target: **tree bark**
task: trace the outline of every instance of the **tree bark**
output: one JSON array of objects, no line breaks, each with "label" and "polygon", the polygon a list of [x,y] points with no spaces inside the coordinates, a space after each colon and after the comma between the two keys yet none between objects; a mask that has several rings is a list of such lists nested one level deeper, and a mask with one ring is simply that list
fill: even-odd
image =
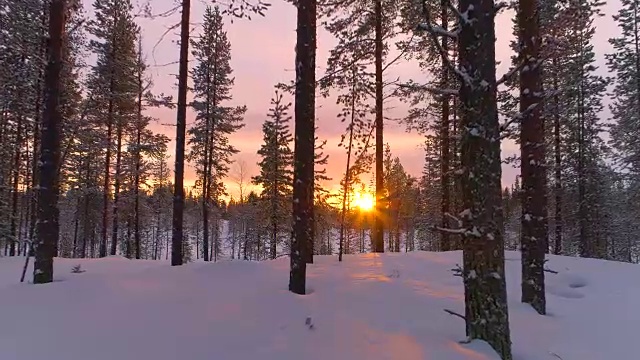
[{"label": "tree bark", "polygon": [[[520,112],[524,114],[521,123],[520,145],[521,149],[521,171],[522,187],[521,196],[522,212],[521,223],[522,283],[522,302],[530,304],[539,314],[546,314],[544,267],[547,239],[546,222],[547,216],[546,201],[547,197],[545,155],[545,128],[541,110],[542,104],[542,90],[540,54],[540,42],[538,0],[520,0],[518,13],[520,52],[519,60],[526,64],[520,72]],[[533,107],[533,111],[526,111]]]},{"label": "tree bark", "polygon": [[116,255],[118,242],[119,220],[118,215],[119,197],[121,178],[122,148],[123,127],[122,120],[118,119],[116,122],[116,159],[114,179],[114,195],[112,211],[112,238],[110,251],[110,255]]},{"label": "tree bark", "polygon": [[343,188],[343,195],[339,241],[339,261],[342,261],[343,254],[344,234],[345,228],[346,204],[350,189],[349,190],[350,180],[350,165],[353,142],[353,134],[355,118],[355,94],[356,72],[355,68],[352,69],[353,81],[351,92],[354,94],[351,99],[351,119],[349,127],[349,141],[347,151],[347,155],[345,175],[345,182]]},{"label": "tree bark", "polygon": [[553,79],[553,83],[554,95],[553,99],[554,107],[554,149],[555,161],[554,168],[555,172],[554,176],[555,208],[555,234],[554,255],[562,255],[562,235],[563,231],[562,200],[562,152],[561,148],[559,104],[560,101],[558,93],[559,86],[558,83],[558,66],[556,58],[552,59],[552,66],[554,70]]},{"label": "tree bark", "polygon": [[140,215],[140,190],[140,173],[142,157],[141,156],[141,139],[143,115],[142,116],[143,87],[143,66],[141,38],[139,39],[138,60],[138,90],[137,113],[136,140],[135,163],[134,186],[134,232],[135,254],[135,259],[141,259]]},{"label": "tree bark", "polygon": [[17,120],[15,153],[14,157],[13,172],[12,197],[11,211],[10,232],[12,238],[9,256],[16,256],[16,246],[20,240],[17,235],[18,211],[18,206],[19,190],[18,190],[20,175],[21,154],[22,132],[22,124],[23,122],[22,115],[19,115]]},{"label": "tree bark", "polygon": [[53,281],[53,269],[54,247],[59,236],[58,187],[58,170],[60,155],[60,136],[61,124],[60,101],[60,77],[62,66],[62,41],[65,25],[65,0],[50,0],[49,21],[48,61],[45,73],[45,109],[42,123],[38,189],[38,210],[37,237],[35,245],[34,278],[33,284],[48,283]]},{"label": "tree bark", "polygon": [[[450,205],[451,200],[450,189],[450,142],[449,127],[450,105],[448,96],[442,94],[441,104],[442,108],[441,121],[441,132],[440,136],[442,153],[441,158],[441,188],[442,192],[441,207],[441,219],[443,228],[449,228],[449,218],[446,214],[451,212]],[[445,32],[448,28],[448,0],[441,0],[441,25]],[[447,88],[449,81],[449,73],[445,58],[447,54],[443,54],[441,58],[442,84],[442,88]],[[440,251],[448,251],[452,250],[450,234],[444,232],[441,233],[440,246]],[[448,54],[448,37],[442,36],[442,47]]]},{"label": "tree bark", "polygon": [[503,220],[502,207],[500,137],[496,93],[495,44],[495,5],[493,0],[459,0],[459,11],[467,16],[461,20],[461,29],[458,37],[459,61],[459,72],[462,84],[460,89],[461,111],[461,150],[463,209],[462,213],[463,229],[463,278],[465,290],[465,317],[467,334],[470,339],[479,339],[487,341],[503,360],[512,360],[504,265]]},{"label": "tree bark", "polygon": [[384,148],[383,129],[384,125],[383,110],[383,81],[382,74],[383,70],[382,63],[383,50],[382,29],[382,0],[375,0],[375,7],[374,11],[375,21],[375,46],[374,50],[375,58],[375,83],[376,105],[375,127],[376,139],[376,192],[375,215],[373,239],[374,248],[373,251],[380,253],[384,252],[384,209],[383,205],[384,191],[384,170],[383,166]]},{"label": "tree bark", "polygon": [[299,0],[297,8],[296,76],[295,103],[295,130],[293,204],[293,236],[291,248],[289,290],[297,294],[306,294],[306,268],[307,252],[312,239],[313,216],[315,148],[315,84],[316,32],[316,0]]},{"label": "tree bark", "polygon": [[174,194],[173,199],[172,240],[172,251],[171,262],[172,266],[178,266],[183,264],[183,228],[184,206],[185,201],[184,196],[184,168],[186,121],[188,65],[189,26],[190,8],[190,0],[182,0],[181,35],[180,49],[178,99],[176,129],[176,142]]}]

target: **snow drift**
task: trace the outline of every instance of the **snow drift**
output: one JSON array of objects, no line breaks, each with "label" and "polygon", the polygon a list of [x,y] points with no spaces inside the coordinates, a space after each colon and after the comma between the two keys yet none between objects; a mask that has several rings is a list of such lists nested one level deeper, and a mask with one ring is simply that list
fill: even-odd
[{"label": "snow drift", "polygon": [[[461,344],[465,337],[463,321],[442,311],[447,308],[463,314],[463,291],[461,279],[452,275],[451,269],[461,262],[461,252],[439,253],[417,252],[406,254],[368,254],[347,256],[342,264],[334,257],[318,256],[308,273],[308,295],[300,296],[287,292],[288,258],[262,262],[226,261],[215,263],[194,263],[175,268],[163,261],[137,261],[116,257],[78,260],[55,259],[56,282],[38,286],[18,283],[23,258],[0,258],[0,359],[5,360],[149,360],[332,359],[456,360],[461,359],[497,359],[495,353],[484,343]],[[512,337],[515,360],[553,359],[578,360],[637,359],[637,327],[640,322],[640,283],[640,268],[636,265],[594,260],[551,256],[547,266],[559,274],[547,273],[548,316],[537,315],[529,306],[520,303],[520,262],[518,253],[508,252],[506,263]],[[72,273],[71,268],[80,263],[84,273]]]}]

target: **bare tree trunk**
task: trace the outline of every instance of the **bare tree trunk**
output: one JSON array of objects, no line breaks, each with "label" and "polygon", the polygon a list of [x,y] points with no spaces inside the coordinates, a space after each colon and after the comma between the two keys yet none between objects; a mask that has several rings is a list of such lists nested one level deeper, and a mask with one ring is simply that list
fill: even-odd
[{"label": "bare tree trunk", "polygon": [[108,110],[107,136],[105,162],[104,184],[103,189],[103,203],[102,226],[102,235],[99,253],[99,257],[104,257],[107,255],[108,227],[109,192],[110,184],[110,166],[112,141],[113,119],[113,107],[114,107],[112,94],[114,90],[114,83],[113,74],[112,72],[110,82]]},{"label": "bare tree trunk", "polygon": [[554,166],[555,174],[554,184],[555,200],[555,235],[554,254],[559,256],[562,252],[562,235],[563,231],[562,200],[562,161],[560,127],[559,103],[558,86],[557,61],[555,57],[552,60],[554,72],[553,77],[553,84],[554,94],[553,99],[554,107],[554,148],[555,162]]},{"label": "bare tree trunk", "polygon": [[140,174],[142,157],[141,156],[141,143],[142,123],[143,117],[142,112],[143,90],[144,92],[143,83],[142,63],[143,65],[141,38],[139,39],[138,60],[138,97],[137,110],[136,143],[135,160],[134,187],[134,231],[135,253],[135,258],[140,260],[141,256],[140,217],[140,193],[139,189],[140,185]]},{"label": "bare tree trunk", "polygon": [[291,248],[289,290],[297,294],[306,294],[306,269],[309,245],[313,240],[312,236],[313,216],[315,148],[315,82],[316,34],[316,0],[299,0],[297,8],[296,76],[295,107],[295,131],[293,205],[293,236]]},{"label": "bare tree trunk", "polygon": [[545,157],[545,134],[544,119],[541,112],[542,100],[542,89],[540,53],[540,40],[538,5],[538,0],[519,0],[518,15],[520,45],[521,45],[519,60],[526,64],[520,72],[520,111],[522,115],[520,140],[521,152],[521,168],[522,188],[521,195],[522,213],[521,224],[522,282],[522,302],[530,304],[539,314],[546,314],[546,306],[544,272],[544,266],[547,241],[546,221],[547,217],[546,201],[547,195]]},{"label": "bare tree trunk", "polygon": [[114,197],[112,211],[112,237],[110,255],[116,255],[118,242],[119,213],[119,203],[121,175],[122,149],[123,125],[121,119],[116,120],[116,159],[114,181]]},{"label": "bare tree trunk", "polygon": [[373,241],[374,247],[373,251],[381,253],[384,252],[384,221],[383,216],[384,178],[383,158],[384,154],[384,150],[383,129],[384,125],[383,110],[383,72],[382,61],[383,51],[382,28],[382,0],[375,0],[375,7],[374,11],[375,17],[375,82],[376,104],[375,130],[376,134],[376,192],[375,215]]},{"label": "bare tree trunk", "polygon": [[[351,119],[349,127],[349,141],[347,151],[347,155],[344,185],[343,188],[343,196],[341,216],[339,246],[339,261],[342,261],[344,238],[346,208],[346,204],[350,189],[349,190],[350,178],[350,165],[353,142],[353,131],[355,119],[355,96],[352,96],[351,101]],[[352,69],[353,81],[351,92],[355,93],[355,86],[356,78],[355,69]]]},{"label": "bare tree trunk", "polygon": [[45,109],[42,123],[40,160],[39,165],[37,238],[35,243],[34,284],[53,282],[53,268],[54,248],[59,235],[58,187],[58,173],[60,150],[61,115],[60,110],[60,76],[62,65],[62,41],[65,24],[65,0],[50,0],[49,23],[48,61],[45,73]]},{"label": "bare tree trunk", "polygon": [[[441,189],[442,193],[441,204],[441,220],[443,228],[449,228],[449,218],[446,214],[451,212],[450,205],[450,176],[449,172],[450,162],[450,142],[449,127],[450,105],[448,96],[442,94],[441,104],[442,108],[441,121],[441,132],[440,136],[441,146]],[[442,36],[442,47],[446,53],[443,53],[441,58],[442,66],[442,87],[447,88],[449,81],[449,74],[445,58],[448,54],[449,42],[447,36]],[[446,32],[448,28],[448,0],[441,0],[441,26]],[[440,251],[448,251],[452,250],[450,235],[445,232],[441,233],[440,246]]]},{"label": "bare tree trunk", "polygon": [[186,121],[188,65],[189,26],[190,8],[190,0],[182,0],[181,35],[180,48],[178,98],[178,103],[176,129],[177,133],[176,138],[175,173],[173,204],[172,237],[172,257],[171,262],[172,266],[178,266],[183,264],[183,252],[182,248],[183,238],[184,194],[184,168]]},{"label": "bare tree trunk", "polygon": [[[581,66],[579,77],[578,102],[578,119],[579,127],[577,176],[578,178],[578,203],[579,241],[580,257],[594,257],[593,241],[590,237],[587,229],[588,225],[588,212],[586,198],[585,144],[585,118],[584,89],[586,85],[584,82],[584,70]],[[579,54],[583,55],[582,48]],[[579,37],[582,38],[582,33]]]},{"label": "bare tree trunk", "polygon": [[23,122],[22,115],[19,115],[18,118],[16,132],[16,140],[13,170],[12,200],[11,210],[10,233],[12,238],[9,256],[16,256],[16,245],[20,240],[17,236],[18,210],[18,206],[19,188],[18,190],[20,175],[21,154],[22,132],[22,124]]}]

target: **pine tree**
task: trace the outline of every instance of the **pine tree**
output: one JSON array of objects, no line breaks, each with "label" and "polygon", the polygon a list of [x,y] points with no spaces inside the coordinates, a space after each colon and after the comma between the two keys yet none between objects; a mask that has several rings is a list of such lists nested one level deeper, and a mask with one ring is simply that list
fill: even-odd
[{"label": "pine tree", "polygon": [[520,0],[518,8],[519,42],[519,61],[524,65],[520,71],[521,155],[522,199],[522,302],[530,304],[540,314],[546,314],[546,305],[544,275],[545,254],[548,249],[548,238],[546,223],[547,215],[546,202],[545,129],[541,111],[543,96],[541,69],[542,63],[539,50],[540,34],[539,27],[538,0]]},{"label": "pine tree", "polygon": [[53,266],[54,248],[59,235],[58,206],[59,177],[58,172],[60,157],[60,138],[61,118],[59,106],[60,102],[60,76],[63,62],[62,55],[64,30],[65,26],[65,0],[52,0],[49,9],[49,23],[48,62],[45,74],[45,92],[44,115],[42,123],[40,162],[38,189],[38,212],[37,241],[35,245],[34,284],[53,282]]},{"label": "pine tree", "polygon": [[277,246],[280,242],[281,225],[289,222],[288,212],[291,208],[290,200],[293,183],[292,175],[293,154],[290,148],[292,140],[289,128],[291,117],[288,113],[291,103],[283,103],[283,95],[277,91],[271,101],[271,107],[269,111],[268,118],[263,125],[263,134],[264,142],[257,154],[263,157],[259,164],[261,173],[253,178],[253,183],[262,187],[261,199],[266,207],[265,212],[268,216],[268,220],[270,232],[269,255],[271,259],[275,259],[277,255]]},{"label": "pine tree", "polygon": [[315,148],[315,107],[316,79],[315,75],[316,53],[316,0],[298,0],[297,7],[296,72],[295,93],[295,135],[293,177],[293,231],[290,260],[290,268],[289,291],[298,294],[306,294],[306,266],[308,246],[313,240],[313,216]]},{"label": "pine tree", "polygon": [[638,130],[640,126],[640,1],[634,0],[622,0],[622,6],[613,18],[617,23],[621,31],[621,36],[609,40],[615,52],[606,55],[609,69],[614,75],[613,102],[610,106],[614,123],[611,129],[612,144],[617,153],[618,164],[630,173],[630,179],[635,187],[640,179],[640,134]]},{"label": "pine tree", "polygon": [[[457,17],[449,0],[434,1],[406,2],[401,9],[402,18],[401,26],[404,31],[412,34],[412,41],[401,42],[402,49],[410,53],[411,57],[416,59],[420,68],[431,80],[424,86],[411,81],[401,85],[400,98],[410,104],[410,109],[404,121],[408,126],[426,137],[428,141],[437,146],[441,159],[438,161],[440,168],[438,177],[440,198],[439,224],[444,228],[456,226],[452,221],[451,215],[459,211],[459,180],[454,175],[453,169],[459,166],[458,162],[459,148],[457,144],[457,108],[455,95],[459,86],[458,81],[452,73],[447,61],[456,62],[457,45],[454,40],[457,33]],[[460,248],[459,236],[444,232],[440,234],[440,244],[436,248],[443,252]],[[441,35],[437,41],[432,38],[428,29],[437,29]],[[431,141],[434,133],[440,138],[436,143]],[[429,20],[425,24],[425,12]]]},{"label": "pine tree", "polygon": [[231,52],[230,44],[224,31],[222,17],[218,8],[207,7],[204,16],[202,36],[197,40],[192,40],[193,54],[196,64],[192,72],[195,95],[193,106],[197,112],[196,124],[189,130],[191,150],[188,158],[195,162],[202,189],[203,251],[203,259],[209,261],[209,208],[212,202],[217,205],[224,192],[222,180],[228,173],[232,155],[238,152],[229,142],[228,136],[242,127],[241,121],[247,107],[232,107],[224,106],[224,102],[232,100],[231,93],[234,80],[231,76],[232,70],[230,66]]},{"label": "pine tree", "polygon": [[90,23],[89,32],[96,38],[90,42],[90,49],[97,53],[98,59],[92,70],[89,80],[89,97],[93,99],[92,116],[95,122],[105,129],[103,144],[105,148],[102,233],[100,252],[101,258],[107,254],[108,215],[110,195],[112,158],[114,150],[116,155],[114,185],[112,231],[110,254],[115,255],[118,237],[118,199],[122,174],[121,173],[123,138],[130,119],[135,118],[136,104],[136,69],[137,62],[136,41],[138,29],[133,20],[132,12],[133,8],[129,0],[96,0],[94,3],[95,17]]},{"label": "pine tree", "polygon": [[182,0],[182,8],[180,26],[181,30],[180,35],[180,51],[178,85],[177,112],[176,129],[176,140],[174,182],[173,201],[172,236],[172,249],[171,262],[172,266],[178,266],[183,264],[183,246],[184,238],[183,229],[184,207],[184,165],[186,129],[186,120],[188,68],[189,25],[190,17],[190,0]]},{"label": "pine tree", "polygon": [[575,15],[570,25],[572,30],[567,37],[569,52],[566,59],[563,82],[564,93],[561,99],[565,116],[564,142],[566,158],[565,163],[565,173],[568,173],[565,186],[571,196],[566,202],[573,201],[578,213],[570,215],[577,221],[577,237],[572,237],[578,245],[580,255],[584,257],[603,257],[605,250],[600,245],[598,239],[593,235],[596,231],[597,208],[601,205],[593,201],[598,191],[596,179],[603,153],[604,145],[599,135],[602,130],[598,113],[602,110],[602,96],[606,88],[606,81],[603,77],[596,75],[595,56],[591,42],[595,31],[593,23],[594,17],[599,15],[599,8],[602,4],[598,2],[576,0],[567,4],[567,11]]},{"label": "pine tree", "polygon": [[[337,7],[334,2],[320,3],[322,16],[329,19],[325,25],[328,31],[332,33],[338,40],[338,45],[331,51],[326,74],[320,81],[323,87],[350,87],[349,74],[354,66],[364,66],[373,65],[374,73],[360,71],[369,84],[368,92],[373,95],[375,102],[374,112],[375,116],[376,175],[376,206],[380,206],[384,197],[383,170],[382,166],[384,147],[383,131],[384,127],[384,101],[393,94],[385,94],[386,84],[384,80],[384,76],[387,70],[398,58],[388,61],[387,57],[389,43],[396,31],[395,21],[398,15],[399,2],[383,0],[370,1],[353,0],[342,2]],[[384,221],[381,210],[376,208],[376,218],[373,232],[374,246],[374,252],[384,252]]]},{"label": "pine tree", "polygon": [[[455,36],[458,42],[458,66],[454,65],[448,56],[441,56],[462,84],[458,93],[461,107],[460,130],[462,203],[464,209],[457,220],[459,229],[442,229],[442,231],[463,235],[463,268],[462,275],[465,288],[465,316],[467,336],[471,339],[481,339],[487,341],[504,360],[512,359],[504,265],[503,223],[501,181],[500,134],[497,106],[495,58],[495,22],[496,8],[493,0],[461,0],[458,5],[458,30]],[[427,21],[425,27],[436,45],[438,36],[452,36],[447,32],[437,31],[427,11],[422,12]],[[444,50],[439,46],[439,52],[443,55]]]}]

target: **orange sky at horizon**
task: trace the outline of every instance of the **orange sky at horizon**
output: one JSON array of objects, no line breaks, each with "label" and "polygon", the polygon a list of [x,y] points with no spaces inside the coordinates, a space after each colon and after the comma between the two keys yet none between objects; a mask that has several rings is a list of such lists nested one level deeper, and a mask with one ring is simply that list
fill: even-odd
[{"label": "orange sky at horizon", "polygon": [[[247,163],[248,181],[259,172],[257,165],[259,158],[256,152],[262,144],[261,127],[267,113],[274,85],[279,82],[287,82],[294,77],[295,7],[283,1],[274,1],[264,17],[256,17],[249,21],[236,19],[231,23],[226,18],[226,27],[232,48],[231,66],[234,70],[235,84],[233,92],[234,99],[230,104],[248,106],[245,118],[245,127],[231,137],[231,143],[241,151],[233,158]],[[147,58],[154,83],[154,92],[177,96],[176,78],[179,52],[177,47],[178,33],[174,31],[158,44],[159,39],[168,27],[179,20],[179,13],[170,18],[148,19],[137,19],[143,30],[143,47],[148,53]],[[338,110],[333,98],[319,98],[317,102],[318,134],[319,140],[327,140],[325,151],[329,156],[328,174],[334,180],[325,187],[335,191],[344,170],[346,159],[343,149],[337,147],[345,125],[335,118]],[[414,132],[407,133],[404,125],[391,121],[386,121],[384,137],[395,156],[399,156],[405,168],[411,175],[419,176],[423,166],[422,137]],[[511,36],[511,13],[504,13],[498,17],[496,26],[497,40],[496,44],[497,70],[498,77],[506,71],[510,61],[511,51],[508,46]],[[612,49],[606,40],[618,31],[610,16],[617,7],[615,0],[603,9],[607,16],[596,20],[597,29],[594,43],[599,65],[604,68],[604,53]],[[171,140],[168,151],[172,155],[169,166],[173,170],[173,156],[175,152],[175,127],[168,124],[175,124],[176,113],[173,109],[149,109],[148,114],[158,118],[158,122],[152,125],[153,131],[166,134]],[[318,77],[322,76],[329,50],[335,43],[335,39],[319,26],[317,59]],[[388,77],[419,81],[427,77],[412,64],[403,63],[391,68]],[[191,23],[200,23],[206,1],[192,1]],[[175,6],[173,0],[150,0],[154,13],[159,13]],[[508,165],[503,165],[503,185],[510,185],[519,171]],[[395,108],[385,114],[393,118],[401,117],[409,108],[403,104],[394,104]],[[513,142],[507,141],[502,146],[503,157],[514,154],[519,149]],[[195,179],[194,168],[187,164],[185,175],[185,186],[193,186]],[[236,198],[239,190],[232,179],[226,179],[228,193]],[[83,0],[87,14],[92,17],[92,0]],[[188,108],[187,121],[189,125],[194,119],[194,112]],[[290,126],[292,133],[295,126],[291,122]],[[231,176],[236,165],[232,164]]]}]

